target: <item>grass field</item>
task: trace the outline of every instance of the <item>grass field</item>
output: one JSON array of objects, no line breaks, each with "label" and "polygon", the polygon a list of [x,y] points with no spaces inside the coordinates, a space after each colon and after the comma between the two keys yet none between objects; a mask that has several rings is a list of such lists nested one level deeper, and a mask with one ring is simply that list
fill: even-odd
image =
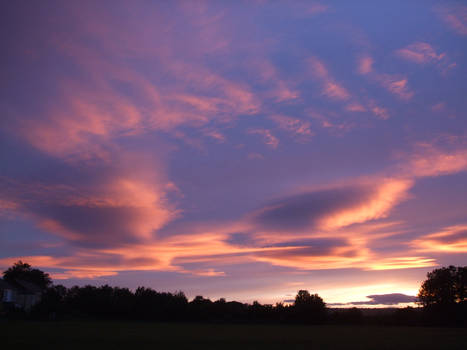
[{"label": "grass field", "polygon": [[49,349],[53,348],[90,350],[91,349],[129,349],[133,350],[146,349],[236,349],[242,350],[251,349],[376,349],[394,349],[398,350],[413,349],[421,350],[434,349],[440,350],[451,349],[467,349],[467,329],[453,328],[387,327],[343,326],[306,326],[284,325],[225,325],[191,324],[128,323],[120,322],[0,322],[0,343],[3,349]]}]

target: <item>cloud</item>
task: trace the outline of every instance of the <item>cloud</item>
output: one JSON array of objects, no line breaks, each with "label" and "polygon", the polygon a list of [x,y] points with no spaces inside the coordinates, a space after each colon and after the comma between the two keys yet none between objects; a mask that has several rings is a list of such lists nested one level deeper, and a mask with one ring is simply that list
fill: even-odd
[{"label": "cloud", "polygon": [[408,85],[408,78],[398,75],[382,74],[378,74],[376,78],[384,88],[385,88],[390,92],[394,94],[400,98],[404,100],[408,100],[412,98],[414,94],[410,89]]},{"label": "cloud", "polygon": [[319,80],[320,80],[322,89],[322,94],[327,97],[331,99],[338,100],[347,100],[350,98],[350,94],[345,88],[335,81],[328,71],[325,65],[322,61],[315,57],[311,57],[307,61],[311,71],[312,75]]},{"label": "cloud", "polygon": [[407,180],[388,180],[382,179],[379,183],[357,184],[302,193],[280,199],[269,204],[255,214],[253,219],[256,224],[266,229],[290,231],[304,231],[312,229],[320,229],[329,230],[383,217],[387,215],[390,209],[405,198],[407,190],[411,187],[411,182]]},{"label": "cloud", "polygon": [[266,250],[261,252],[257,252],[254,257],[256,261],[266,262],[273,265],[287,267],[302,270],[310,270],[337,269],[361,266],[366,261],[366,251],[357,246],[354,247],[345,245],[341,247],[330,247],[326,248],[320,247],[291,247],[274,250]]},{"label": "cloud", "polygon": [[438,62],[442,60],[446,57],[446,54],[444,53],[437,54],[436,52],[430,44],[423,42],[416,42],[396,51],[397,55],[402,58],[419,64],[434,63]]},{"label": "cloud", "polygon": [[257,128],[259,129],[252,129],[248,130],[249,135],[250,134],[256,134],[262,136],[264,143],[274,149],[278,148],[279,143],[279,139],[272,134],[270,130],[266,129],[261,129]]},{"label": "cloud", "polygon": [[362,268],[369,270],[387,270],[402,269],[424,267],[429,267],[437,265],[436,260],[432,258],[420,256],[399,256],[385,257],[381,256],[371,261],[368,261],[366,265]]},{"label": "cloud", "polygon": [[402,172],[410,176],[419,177],[429,177],[447,175],[456,173],[467,170],[467,149],[465,145],[459,144],[455,139],[452,143],[449,139],[446,145],[437,145],[436,142],[430,143],[418,143],[416,151],[406,157]]},{"label": "cloud", "polygon": [[377,72],[373,68],[374,61],[372,57],[368,55],[366,55],[359,58],[357,62],[357,70],[359,74],[367,76],[371,80],[376,82],[388,91],[393,94],[404,100],[408,100],[413,97],[414,93],[409,87],[408,82],[408,78],[402,75],[398,74],[386,74]]},{"label": "cloud", "polygon": [[373,58],[369,56],[363,56],[365,57],[361,57],[358,62],[358,67],[357,71],[361,74],[363,74],[363,75],[371,73],[373,70]]},{"label": "cloud", "polygon": [[313,135],[312,131],[311,131],[309,122],[287,116],[281,115],[274,115],[269,117],[282,129],[287,131],[297,137],[298,140],[304,142],[308,141]]},{"label": "cloud", "polygon": [[358,103],[351,103],[345,107],[346,110],[352,112],[366,112],[367,110],[364,106]]},{"label": "cloud", "polygon": [[224,143],[226,140],[225,136],[220,132],[216,130],[210,129],[204,129],[203,132],[203,134],[214,139],[220,143]]},{"label": "cloud", "polygon": [[467,225],[456,225],[454,226],[449,226],[438,232],[422,236],[411,243],[412,247],[418,251],[427,252],[461,253],[467,253]]},{"label": "cloud", "polygon": [[334,306],[355,305],[396,305],[400,304],[413,303],[417,301],[417,297],[399,293],[389,293],[391,294],[368,295],[367,298],[371,300],[363,301],[356,301],[344,303],[332,303],[328,305]]},{"label": "cloud", "polygon": [[467,35],[467,6],[463,5],[456,5],[458,6],[443,7],[439,7],[434,10],[440,15],[440,16],[448,25],[452,29],[461,35]]},{"label": "cloud", "polygon": [[15,211],[21,213],[35,222],[38,226],[79,246],[107,246],[124,244],[150,238],[154,233],[176,217],[179,212],[166,200],[166,195],[175,189],[173,184],[165,180],[163,171],[142,155],[122,154],[117,161],[118,166],[103,165],[76,170],[77,174],[82,175],[81,181],[75,183],[73,174],[69,174],[62,179],[62,183],[56,182],[52,184],[38,181],[25,182],[21,180],[11,181],[0,187],[0,195],[15,203]]},{"label": "cloud", "polygon": [[250,64],[250,74],[253,76],[259,75],[259,79],[265,86],[268,92],[266,97],[272,97],[275,102],[283,102],[297,100],[300,96],[300,92],[294,88],[292,83],[283,79],[275,66],[266,58],[259,58],[255,57]]},{"label": "cloud", "polygon": [[329,129],[335,131],[339,133],[343,133],[348,131],[355,127],[354,123],[348,121],[344,121],[340,120],[337,116],[333,114],[329,115],[317,111],[313,109],[309,109],[307,112],[311,118],[318,121],[322,128]]}]

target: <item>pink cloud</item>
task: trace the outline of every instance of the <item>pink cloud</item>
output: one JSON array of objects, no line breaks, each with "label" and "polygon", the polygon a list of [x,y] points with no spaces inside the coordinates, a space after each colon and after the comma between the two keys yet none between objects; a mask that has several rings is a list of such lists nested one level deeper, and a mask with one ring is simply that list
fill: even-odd
[{"label": "pink cloud", "polygon": [[331,99],[340,100],[346,100],[350,98],[350,94],[345,88],[335,81],[328,71],[324,63],[315,57],[308,58],[308,63],[312,73],[316,78],[320,80],[322,88],[322,93]]},{"label": "pink cloud", "polygon": [[431,63],[435,63],[443,60],[447,55],[444,53],[437,54],[436,52],[430,44],[423,42],[416,42],[396,51],[396,54],[400,57],[413,62],[421,64]]},{"label": "pink cloud", "polygon": [[444,7],[440,7],[435,10],[448,25],[452,29],[461,35],[467,35],[467,6],[463,5],[456,5],[458,6]]},{"label": "pink cloud", "polygon": [[266,84],[266,88],[268,89],[268,97],[272,97],[275,101],[280,102],[296,100],[300,95],[299,91],[293,88],[293,84],[290,82],[283,79],[276,68],[269,60],[265,58],[261,59],[255,58],[250,64],[252,68],[250,74],[253,75],[259,75],[260,81]]},{"label": "pink cloud", "polygon": [[353,123],[346,121],[336,120],[338,116],[332,115],[326,115],[320,111],[317,111],[313,109],[309,109],[307,112],[311,118],[318,121],[323,128],[337,131],[339,133],[348,131],[354,127]]},{"label": "pink cloud", "polygon": [[402,153],[398,155],[401,160],[401,164],[399,168],[401,176],[414,178],[443,176],[457,173],[467,171],[467,138],[450,135],[442,135],[427,142],[420,142],[415,145],[414,150],[408,153]]},{"label": "pink cloud", "polygon": [[299,140],[304,141],[309,140],[313,134],[310,128],[310,123],[306,121],[282,115],[274,115],[270,117],[280,128],[289,132],[297,136]]},{"label": "pink cloud", "polygon": [[345,110],[352,112],[366,112],[367,110],[364,106],[358,103],[351,103],[345,107]]},{"label": "pink cloud", "polygon": [[279,139],[272,134],[270,130],[266,129],[251,129],[247,131],[250,134],[256,134],[262,136],[264,143],[269,146],[275,149],[278,147],[279,143]]},{"label": "pink cloud", "polygon": [[390,116],[388,110],[385,108],[376,104],[376,102],[372,100],[370,100],[368,104],[368,107],[371,112],[377,117],[384,120],[389,119]]},{"label": "pink cloud", "polygon": [[415,93],[408,88],[408,79],[402,76],[385,74],[381,74],[377,76],[377,80],[381,83],[381,85],[389,91],[397,96],[402,99],[407,100],[411,99]]},{"label": "pink cloud", "polygon": [[408,100],[413,97],[414,93],[411,90],[408,85],[408,79],[404,76],[400,75],[388,74],[382,74],[377,72],[373,69],[373,65],[374,61],[372,57],[368,56],[364,56],[358,59],[357,66],[357,71],[361,74],[366,76],[370,79],[378,83],[387,90],[391,93],[394,94],[400,98],[406,100]]},{"label": "pink cloud", "polygon": [[226,140],[225,136],[223,134],[216,130],[210,129],[206,129],[203,131],[204,135],[205,135],[214,139],[221,143],[225,142]]},{"label": "pink cloud", "polygon": [[165,179],[163,167],[155,164],[153,155],[149,163],[147,156],[122,153],[112,166],[99,164],[100,173],[97,177],[91,169],[79,184],[60,183],[50,184],[39,182],[26,183],[19,181],[12,182],[6,187],[0,187],[0,196],[15,204],[14,210],[32,221],[38,226],[74,244],[115,245],[123,244],[133,241],[149,239],[157,231],[178,216],[179,212],[175,208],[166,198],[169,193],[176,191],[173,184]]},{"label": "pink cloud", "polygon": [[358,62],[358,72],[363,75],[371,73],[373,69],[372,67],[373,65],[373,58],[369,56],[363,56],[365,57],[361,57]]}]

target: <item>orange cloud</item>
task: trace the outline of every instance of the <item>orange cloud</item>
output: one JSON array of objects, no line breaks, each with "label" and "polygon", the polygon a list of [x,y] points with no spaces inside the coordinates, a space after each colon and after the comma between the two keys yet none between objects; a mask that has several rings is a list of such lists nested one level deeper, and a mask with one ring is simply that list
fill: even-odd
[{"label": "orange cloud", "polygon": [[367,268],[367,269],[372,270],[389,270],[398,269],[415,268],[437,266],[436,260],[432,258],[420,257],[416,256],[414,257],[399,257],[379,258],[374,260],[372,264],[371,262]]},{"label": "orange cloud", "polygon": [[350,225],[356,223],[360,223],[384,217],[386,217],[391,209],[400,202],[407,198],[407,193],[414,183],[410,180],[398,179],[384,179],[377,181],[380,183],[369,199],[356,206],[344,209],[325,217],[320,221],[319,225],[322,229],[329,230]]},{"label": "orange cloud", "polygon": [[100,167],[99,176],[85,170],[82,182],[73,185],[65,183],[52,185],[39,182],[26,183],[19,181],[11,182],[8,187],[0,189],[2,195],[15,205],[15,210],[27,216],[44,229],[79,244],[117,245],[134,240],[149,239],[154,233],[176,217],[179,212],[165,199],[168,192],[178,190],[171,182],[166,181],[162,167],[154,165],[155,160],[153,156],[150,164],[143,155],[127,154],[122,153],[115,161],[117,165]]},{"label": "orange cloud", "polygon": [[439,232],[434,233],[423,236],[420,238],[413,241],[412,246],[415,250],[425,252],[433,252],[456,253],[467,253],[467,225],[457,225],[448,227]]},{"label": "orange cloud", "polygon": [[404,166],[404,172],[416,177],[426,177],[447,175],[467,170],[467,149],[463,147],[451,150],[441,149],[431,144],[420,144],[417,152],[409,156],[405,165]]}]

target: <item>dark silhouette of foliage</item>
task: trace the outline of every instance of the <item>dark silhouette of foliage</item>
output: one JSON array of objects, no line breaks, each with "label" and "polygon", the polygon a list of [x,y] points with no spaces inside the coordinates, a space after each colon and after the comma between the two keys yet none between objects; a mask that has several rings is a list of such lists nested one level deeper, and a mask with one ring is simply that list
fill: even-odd
[{"label": "dark silhouette of foliage", "polygon": [[353,308],[329,310],[321,297],[317,294],[311,294],[306,290],[299,290],[292,305],[280,303],[273,305],[260,303],[256,300],[251,304],[229,301],[223,298],[213,301],[200,295],[189,301],[183,292],[159,292],[150,288],[139,287],[134,291],[124,288],[105,285],[99,287],[88,285],[82,287],[76,286],[69,288],[59,285],[53,285],[49,275],[23,262],[19,261],[3,273],[6,280],[22,279],[44,287],[41,302],[35,305],[30,313],[15,309],[9,314],[11,318],[19,318],[30,317],[44,319],[82,318],[89,319],[107,319],[184,322],[223,322],[236,323],[255,322],[268,323],[272,322],[318,324],[326,323],[337,324],[415,325],[431,324],[444,325],[465,325],[467,316],[466,285],[467,268],[450,266],[434,270],[427,275],[427,280],[422,284],[418,297],[423,308],[385,309],[363,309]]},{"label": "dark silhouette of foliage", "polygon": [[324,302],[322,298],[317,294],[311,294],[306,290],[299,290],[295,298],[294,309],[295,319],[302,322],[309,323],[320,323],[324,322],[326,315],[326,307]]},{"label": "dark silhouette of foliage", "polygon": [[33,269],[30,265],[19,260],[18,262],[14,263],[14,265],[3,272],[3,276],[4,280],[10,283],[15,284],[17,280],[21,280],[32,283],[43,289],[44,289],[51,285],[52,281],[49,275],[38,269]]},{"label": "dark silhouette of foliage", "polygon": [[424,306],[425,316],[425,322],[442,325],[455,324],[467,324],[467,267],[457,267],[451,266],[433,270],[433,271],[427,274],[427,279],[423,282],[418,295],[419,303]]},{"label": "dark silhouette of foliage", "polygon": [[361,310],[355,307],[353,307],[349,309],[343,309],[334,311],[332,314],[331,319],[333,323],[342,324],[360,324],[362,323],[364,318]]},{"label": "dark silhouette of foliage", "polygon": [[467,267],[460,267],[451,266],[433,270],[427,274],[427,280],[424,281],[420,289],[418,296],[419,301],[423,306],[444,305],[452,305],[458,303],[462,303],[466,301],[467,293]]}]

